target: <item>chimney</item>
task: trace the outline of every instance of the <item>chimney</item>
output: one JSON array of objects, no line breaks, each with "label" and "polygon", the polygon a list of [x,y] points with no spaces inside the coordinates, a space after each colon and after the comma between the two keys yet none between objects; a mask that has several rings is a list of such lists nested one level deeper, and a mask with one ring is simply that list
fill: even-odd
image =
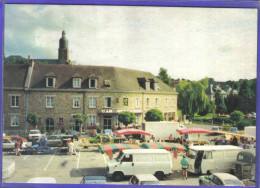
[{"label": "chimney", "polygon": [[29,67],[33,67],[34,65],[34,61],[32,60],[30,55],[28,55],[29,65]]}]

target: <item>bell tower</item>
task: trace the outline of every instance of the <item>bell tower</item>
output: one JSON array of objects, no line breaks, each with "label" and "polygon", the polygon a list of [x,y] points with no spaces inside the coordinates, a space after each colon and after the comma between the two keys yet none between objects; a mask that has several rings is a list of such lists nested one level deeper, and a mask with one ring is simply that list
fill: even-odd
[{"label": "bell tower", "polygon": [[68,44],[68,40],[67,40],[65,31],[63,29],[62,34],[62,36],[59,41],[58,57],[58,60],[59,64],[68,64],[70,63],[69,56]]}]

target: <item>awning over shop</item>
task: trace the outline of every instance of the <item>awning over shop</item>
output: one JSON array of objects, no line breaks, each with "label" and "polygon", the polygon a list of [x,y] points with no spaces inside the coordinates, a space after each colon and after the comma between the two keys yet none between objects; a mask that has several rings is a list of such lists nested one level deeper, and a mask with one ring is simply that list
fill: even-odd
[{"label": "awning over shop", "polygon": [[99,145],[99,149],[100,149],[102,153],[107,153],[116,152],[126,149],[140,149],[140,146],[139,145],[129,144],[108,144],[104,145]]},{"label": "awning over shop", "polygon": [[185,128],[183,129],[177,129],[176,131],[180,133],[180,134],[184,134],[197,133],[213,133],[213,132],[206,129],[200,128]]},{"label": "awning over shop", "polygon": [[153,142],[155,143],[150,143],[142,144],[141,147],[145,149],[159,149],[174,150],[182,151],[183,152],[187,150],[186,147],[178,143],[161,142]]},{"label": "awning over shop", "polygon": [[139,134],[144,135],[151,136],[151,134],[146,132],[142,130],[136,129],[125,129],[117,131],[116,131],[113,133],[120,135],[135,134]]}]

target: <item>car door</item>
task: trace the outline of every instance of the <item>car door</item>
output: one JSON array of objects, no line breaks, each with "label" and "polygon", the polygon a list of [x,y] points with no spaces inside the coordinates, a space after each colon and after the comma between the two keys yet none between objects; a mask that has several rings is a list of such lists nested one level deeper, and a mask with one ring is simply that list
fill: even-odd
[{"label": "car door", "polygon": [[131,154],[125,154],[122,160],[121,161],[121,170],[123,171],[124,175],[133,175],[134,173],[134,169],[135,165],[134,167],[133,155]]},{"label": "car door", "polygon": [[14,147],[15,143],[8,139],[3,139],[3,149],[14,149]]},{"label": "car door", "polygon": [[209,171],[209,172],[213,172],[211,171],[214,170],[214,160],[212,155],[212,151],[204,151],[204,152],[201,164],[201,171],[204,175],[205,174]]}]

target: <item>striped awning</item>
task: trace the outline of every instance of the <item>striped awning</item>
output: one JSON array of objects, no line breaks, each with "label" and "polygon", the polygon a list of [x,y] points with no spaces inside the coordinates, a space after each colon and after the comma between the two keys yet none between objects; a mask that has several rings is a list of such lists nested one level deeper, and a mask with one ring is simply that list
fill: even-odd
[{"label": "striped awning", "polygon": [[145,149],[159,149],[174,150],[182,151],[183,152],[187,150],[185,146],[178,143],[161,142],[156,142],[154,143],[150,143],[142,144],[141,147]]},{"label": "striped awning", "polygon": [[131,144],[107,144],[105,145],[99,145],[99,148],[102,153],[107,153],[116,152],[127,149],[140,149],[140,146],[139,145]]}]

